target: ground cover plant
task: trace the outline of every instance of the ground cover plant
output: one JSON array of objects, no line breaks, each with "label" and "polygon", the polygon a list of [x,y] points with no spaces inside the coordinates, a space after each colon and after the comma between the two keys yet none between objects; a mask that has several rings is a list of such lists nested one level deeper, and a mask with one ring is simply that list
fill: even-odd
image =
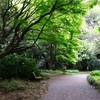
[{"label": "ground cover plant", "polygon": [[79,70],[65,70],[65,72],[64,72],[61,70],[43,70],[41,71],[54,74],[58,73],[59,74],[64,74],[62,73],[66,74],[70,74],[79,73]]},{"label": "ground cover plant", "polygon": [[4,80],[0,80],[0,100],[36,100],[42,97],[45,92],[46,91],[48,86],[46,82],[47,81],[41,81],[41,82],[25,80],[15,79],[6,80],[8,79]]}]

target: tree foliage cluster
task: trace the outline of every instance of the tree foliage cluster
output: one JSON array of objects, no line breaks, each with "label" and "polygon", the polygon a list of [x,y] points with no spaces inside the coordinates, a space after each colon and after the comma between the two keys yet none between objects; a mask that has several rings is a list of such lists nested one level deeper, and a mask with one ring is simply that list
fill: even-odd
[{"label": "tree foliage cluster", "polygon": [[99,45],[100,35],[98,29],[98,28],[100,25],[100,8],[99,6],[95,6],[94,8],[89,11],[88,15],[86,15],[85,20],[85,24],[82,28],[82,32],[83,32],[82,36],[80,38],[82,41],[83,48],[79,53],[79,63],[80,63],[79,65],[82,71],[84,68],[86,71],[88,67],[88,70],[93,70],[100,69],[100,51],[99,53],[100,49],[100,43]]},{"label": "tree foliage cluster", "polygon": [[[64,66],[69,64],[70,63],[76,63],[77,59],[77,55],[80,48],[81,48],[80,43],[81,43],[79,38],[78,38],[81,33],[81,29],[80,28],[83,22],[83,18],[89,8],[93,7],[98,1],[99,0],[95,0],[86,2],[83,0],[2,0],[4,1],[0,1],[0,57],[1,59],[6,56],[10,54],[17,53],[19,54],[29,49],[31,49],[31,51],[27,51],[28,53],[32,52],[29,56],[34,57],[40,60],[40,58],[45,60],[46,64],[46,68],[50,69],[51,68],[56,65],[60,66]],[[41,56],[43,57],[38,57]],[[33,56],[32,55],[33,52]]]},{"label": "tree foliage cluster", "polygon": [[23,78],[28,79],[26,78],[31,79],[35,77],[32,77],[32,73],[34,71],[38,76],[40,72],[39,71],[36,67],[36,59],[30,58],[26,57],[28,56],[23,55],[13,54],[14,55],[9,55],[0,60],[0,77],[5,78],[3,79],[8,78],[8,79],[11,78]]},{"label": "tree foliage cluster", "polygon": [[[12,53],[24,51],[30,48],[34,47],[35,44],[40,37],[41,33],[43,33],[43,31],[47,23],[47,21],[48,23],[51,17],[51,19],[54,17],[66,15],[64,14],[68,12],[71,14],[70,12],[74,13],[80,13],[82,9],[81,5],[79,8],[78,5],[80,4],[81,0],[77,1],[71,0],[53,0],[49,2],[48,0],[4,0],[0,2],[0,24],[0,47],[1,49],[0,54],[0,58],[4,57],[4,56],[9,54]],[[74,9],[74,4],[77,7],[75,8]],[[51,24],[54,22],[52,21],[50,22],[52,22]],[[57,15],[57,16],[54,15],[58,14]],[[63,17],[62,20],[64,20]],[[81,6],[81,10],[80,8]]]}]

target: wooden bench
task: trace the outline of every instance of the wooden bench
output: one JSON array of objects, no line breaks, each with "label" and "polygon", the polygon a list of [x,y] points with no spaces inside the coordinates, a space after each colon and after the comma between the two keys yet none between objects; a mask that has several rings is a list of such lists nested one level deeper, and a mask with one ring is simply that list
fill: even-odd
[{"label": "wooden bench", "polygon": [[36,76],[35,72],[32,72],[32,74],[33,74],[35,79],[40,80],[38,79],[42,79],[42,77],[40,76]]}]

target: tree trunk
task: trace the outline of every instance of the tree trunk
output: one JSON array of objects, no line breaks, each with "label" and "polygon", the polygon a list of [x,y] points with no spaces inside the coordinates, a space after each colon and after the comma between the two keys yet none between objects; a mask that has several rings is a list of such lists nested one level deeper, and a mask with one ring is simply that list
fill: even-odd
[{"label": "tree trunk", "polygon": [[54,45],[52,43],[50,46],[50,68],[48,69],[52,69],[53,67],[53,58],[54,52],[53,54],[54,49]]},{"label": "tree trunk", "polygon": [[50,68],[49,69],[49,64],[43,52],[42,51],[42,55],[45,61],[46,65],[46,67],[45,68],[49,70]]}]

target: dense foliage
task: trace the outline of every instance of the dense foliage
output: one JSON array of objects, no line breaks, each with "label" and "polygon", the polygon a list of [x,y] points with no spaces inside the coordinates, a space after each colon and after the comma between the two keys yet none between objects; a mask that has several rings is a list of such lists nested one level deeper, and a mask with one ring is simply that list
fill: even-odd
[{"label": "dense foliage", "polygon": [[15,54],[13,55],[11,55],[7,56],[0,60],[0,77],[5,78],[30,78],[31,80],[32,76],[32,74],[33,70],[36,74],[39,74],[39,72],[35,65],[36,64],[36,60],[31,58],[27,58],[25,55],[21,55]]},{"label": "dense foliage", "polygon": [[100,70],[97,70],[90,72],[90,75],[95,76],[100,76]]},{"label": "dense foliage", "polygon": [[[66,32],[66,34],[70,33],[72,35],[67,37],[71,37],[70,38],[71,41],[75,33],[80,33],[80,29],[79,29],[82,17],[83,14],[84,16],[85,11],[85,7],[83,2],[82,2],[83,0],[60,0],[50,0],[52,1],[46,0],[4,0],[0,2],[0,34],[0,58],[1,58],[9,54],[17,52],[22,52],[33,47],[40,38],[41,34],[46,33],[46,35],[44,38],[46,39],[46,36],[52,36],[54,34],[58,33],[57,36],[61,35],[60,36],[58,40],[60,40],[58,41],[65,39],[62,37],[66,37],[65,35]],[[61,27],[61,29],[59,30],[55,28],[57,27]],[[55,43],[53,41],[53,39],[51,43]],[[75,27],[73,30],[73,26]],[[62,33],[63,31],[63,34],[59,34]],[[77,20],[77,21],[75,20],[76,18]],[[55,38],[55,35],[54,36]]]},{"label": "dense foliage", "polygon": [[[23,77],[27,78],[31,77],[31,72],[35,70],[37,74],[37,70],[35,66],[35,62],[34,58],[38,60],[37,66],[42,66],[43,68],[50,69],[54,69],[59,68],[59,69],[64,66],[70,67],[71,65],[77,63],[75,62],[80,61],[78,58],[78,52],[81,48],[81,42],[79,37],[82,32],[81,27],[83,23],[84,17],[87,11],[95,5],[97,4],[98,0],[92,0],[94,1],[88,0],[89,1],[81,0],[2,0],[4,1],[0,1],[0,76],[5,78],[18,77]],[[21,55],[13,54],[16,53],[21,54],[21,52],[23,52],[26,51],[25,54],[28,55],[28,58]],[[83,57],[85,55],[79,54]],[[88,20],[89,23],[92,22]]]},{"label": "dense foliage", "polygon": [[89,73],[91,74],[87,76],[87,79],[90,84],[94,86],[96,86],[94,87],[100,90],[100,70],[96,70]]},{"label": "dense foliage", "polygon": [[78,68],[80,70],[99,70],[100,68],[100,57],[99,59],[100,53],[100,48],[99,43],[100,45],[99,41],[100,39],[100,35],[98,31],[98,28],[100,24],[100,8],[99,6],[95,6],[94,8],[90,10],[88,14],[86,15],[84,25],[82,27],[82,33],[83,33],[80,37],[80,38],[82,41],[82,46],[83,46],[81,50],[79,51],[78,55],[79,59],[78,57],[78,62],[76,66],[76,68]]}]

